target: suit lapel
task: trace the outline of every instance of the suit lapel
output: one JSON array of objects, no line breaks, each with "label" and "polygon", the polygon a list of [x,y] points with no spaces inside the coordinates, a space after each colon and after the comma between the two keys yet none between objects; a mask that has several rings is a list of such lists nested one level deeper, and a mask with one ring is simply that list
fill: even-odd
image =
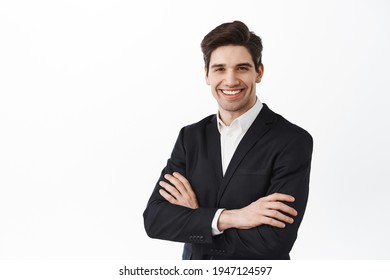
[{"label": "suit lapel", "polygon": [[222,167],[221,152],[220,135],[217,126],[217,119],[215,115],[210,121],[206,127],[206,134],[207,140],[206,138],[207,146],[207,155],[210,161],[212,169],[215,170],[215,174],[217,179],[218,184],[218,188],[220,184],[222,179]]},{"label": "suit lapel", "polygon": [[[275,115],[267,106],[266,104],[263,104],[263,107],[259,114],[251,126],[248,130],[239,144],[232,158],[226,171],[225,175],[222,180],[218,193],[217,201],[217,205],[218,205],[229,183],[237,168],[245,156],[259,140],[270,128],[270,124],[273,120]],[[219,159],[220,157],[220,148],[219,150]]]}]

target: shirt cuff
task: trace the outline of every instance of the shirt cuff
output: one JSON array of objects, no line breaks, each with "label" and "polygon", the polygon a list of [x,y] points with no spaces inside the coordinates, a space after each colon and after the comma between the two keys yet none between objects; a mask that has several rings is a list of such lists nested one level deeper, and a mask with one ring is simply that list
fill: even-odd
[{"label": "shirt cuff", "polygon": [[212,232],[212,236],[214,236],[219,235],[223,233],[223,231],[219,231],[219,230],[217,226],[219,218],[223,210],[225,210],[224,208],[222,209],[218,209],[216,212],[212,221],[212,226],[211,224]]}]

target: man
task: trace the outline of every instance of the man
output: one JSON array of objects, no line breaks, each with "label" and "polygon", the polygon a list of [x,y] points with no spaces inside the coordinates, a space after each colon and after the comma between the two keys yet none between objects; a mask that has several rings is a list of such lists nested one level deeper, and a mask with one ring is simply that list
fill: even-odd
[{"label": "man", "polygon": [[237,21],[220,25],[205,36],[201,45],[204,57],[206,80],[218,105],[218,113],[207,117],[199,122],[182,128],[172,153],[151,196],[144,214],[145,230],[150,237],[185,243],[183,255],[183,259],[290,259],[289,253],[296,239],[298,229],[303,217],[307,202],[312,148],[313,144],[311,136],[307,132],[270,110],[266,104],[262,104],[256,95],[256,83],[260,83],[264,70],[261,60],[262,44],[260,37],[251,32],[244,23]]}]

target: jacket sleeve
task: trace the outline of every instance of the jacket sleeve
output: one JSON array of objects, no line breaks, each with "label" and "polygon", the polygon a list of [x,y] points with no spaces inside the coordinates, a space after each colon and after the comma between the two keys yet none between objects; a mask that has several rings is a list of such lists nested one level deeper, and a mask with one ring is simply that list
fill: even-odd
[{"label": "jacket sleeve", "polygon": [[192,209],[172,204],[165,200],[159,193],[160,187],[158,183],[160,181],[166,181],[163,176],[168,173],[178,172],[186,177],[186,165],[185,132],[185,127],[180,132],[170,158],[167,162],[167,166],[163,169],[160,177],[153,191],[143,215],[145,229],[149,237],[173,241],[202,244],[212,243],[211,224],[217,208],[204,208]]},{"label": "jacket sleeve", "polygon": [[225,230],[224,233],[213,238],[213,244],[201,246],[204,254],[225,258],[264,259],[282,259],[289,258],[289,253],[296,239],[298,230],[304,215],[308,197],[309,187],[309,181],[313,143],[312,137],[305,132],[289,142],[276,156],[270,181],[270,187],[267,194],[278,193],[288,194],[295,197],[295,201],[288,204],[297,210],[298,214],[294,219],[294,224],[286,224],[286,227],[282,229],[266,225],[262,225],[258,227],[246,230],[234,229]]}]

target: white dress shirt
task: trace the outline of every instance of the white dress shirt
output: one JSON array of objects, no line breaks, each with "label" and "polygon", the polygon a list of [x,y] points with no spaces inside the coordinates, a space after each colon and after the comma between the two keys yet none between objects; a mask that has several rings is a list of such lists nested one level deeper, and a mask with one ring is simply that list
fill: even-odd
[{"label": "white dress shirt", "polygon": [[[257,98],[255,105],[246,112],[237,118],[228,126],[223,123],[218,114],[217,115],[217,120],[218,129],[220,133],[221,149],[221,154],[223,175],[224,175],[233,156],[240,142],[262,109],[263,105]],[[218,231],[217,223],[220,215],[224,209],[218,209],[213,219],[212,224],[212,235],[218,235],[224,232]]]}]

